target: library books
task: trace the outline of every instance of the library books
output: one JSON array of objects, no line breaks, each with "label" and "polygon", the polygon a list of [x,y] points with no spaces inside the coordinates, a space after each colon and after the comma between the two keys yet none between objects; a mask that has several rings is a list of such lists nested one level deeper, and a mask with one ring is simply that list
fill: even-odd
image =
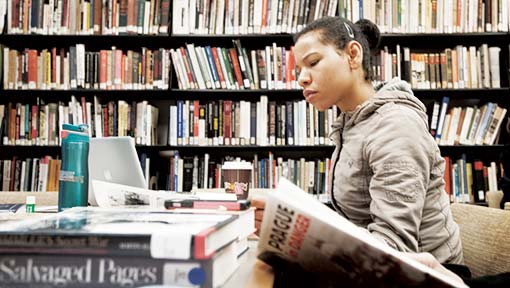
[{"label": "library books", "polygon": [[500,47],[490,47],[484,43],[478,47],[458,45],[452,48],[447,48],[440,50],[431,49],[425,53],[417,53],[414,48],[402,47],[402,52],[399,44],[394,48],[385,46],[372,56],[372,63],[374,63],[374,79],[376,83],[388,81],[394,77],[398,77],[410,83],[413,89],[462,89],[501,88],[500,77],[501,70],[500,63]]},{"label": "library books", "polygon": [[62,35],[67,34],[90,35],[113,35],[138,34],[151,35],[168,34],[168,28],[170,17],[170,0],[147,1],[143,0],[129,0],[121,1],[115,0],[93,1],[69,0],[53,0],[49,1],[39,0],[12,0],[0,2],[0,20],[7,16],[6,21],[0,21],[0,29],[7,25],[7,34],[23,34]]},{"label": "library books", "polygon": [[467,287],[463,284],[456,282],[432,269],[407,257],[402,253],[391,248],[373,237],[365,230],[356,226],[303,191],[285,179],[281,179],[277,191],[268,194],[260,236],[258,251],[259,258],[267,259],[270,255],[277,256],[290,262],[297,263],[305,270],[318,273],[327,277],[341,277],[354,282],[357,286],[372,287],[378,286],[389,287],[411,286],[428,287]]},{"label": "library books", "polygon": [[152,285],[160,287],[194,287],[212,288],[222,286],[240,265],[237,257],[236,244],[234,241],[209,259],[201,261],[195,260],[177,260],[130,256],[82,255],[78,257],[74,255],[22,254],[1,254],[0,259],[0,283],[9,287],[140,287],[148,287]]},{"label": "library books", "polygon": [[137,51],[130,50],[124,51],[114,46],[109,49],[102,49],[98,51],[91,51],[82,44],[77,44],[64,48],[51,48],[39,50],[26,48],[21,51],[0,45],[0,56],[2,61],[3,77],[3,88],[15,90],[30,90],[34,89],[49,90],[90,89],[113,90],[166,90],[170,87],[171,51],[163,48],[153,50],[142,47]]},{"label": "library books", "polygon": [[233,214],[205,213],[187,213],[176,211],[149,211],[141,209],[106,209],[90,207],[77,207],[52,216],[13,223],[8,223],[0,226],[0,249],[3,253],[52,254],[112,256],[132,256],[162,259],[184,260],[193,259],[210,259],[221,248],[238,239],[239,235],[238,215]]}]

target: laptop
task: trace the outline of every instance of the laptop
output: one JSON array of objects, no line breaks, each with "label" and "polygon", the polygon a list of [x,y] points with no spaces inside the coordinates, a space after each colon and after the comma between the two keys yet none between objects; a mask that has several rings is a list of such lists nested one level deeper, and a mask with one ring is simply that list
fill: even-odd
[{"label": "laptop", "polygon": [[97,206],[95,195],[92,186],[92,180],[98,180],[141,188],[147,189],[148,186],[141,167],[135,147],[135,143],[132,137],[127,136],[123,137],[116,137],[94,138],[90,138],[89,155],[89,190],[88,201],[90,205]]}]

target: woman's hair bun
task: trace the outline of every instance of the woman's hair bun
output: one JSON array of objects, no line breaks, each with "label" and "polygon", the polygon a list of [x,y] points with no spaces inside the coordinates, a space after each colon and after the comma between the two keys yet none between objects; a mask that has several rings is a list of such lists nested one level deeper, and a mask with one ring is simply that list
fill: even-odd
[{"label": "woman's hair bun", "polygon": [[364,34],[367,40],[369,47],[370,50],[372,51],[378,48],[381,36],[380,33],[379,29],[376,24],[367,19],[360,19],[355,23],[363,34]]}]

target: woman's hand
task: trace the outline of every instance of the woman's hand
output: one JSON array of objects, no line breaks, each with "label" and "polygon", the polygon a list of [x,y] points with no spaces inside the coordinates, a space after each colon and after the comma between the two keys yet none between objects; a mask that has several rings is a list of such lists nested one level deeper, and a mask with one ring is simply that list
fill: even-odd
[{"label": "woman's hand", "polygon": [[428,253],[405,253],[408,257],[413,259],[447,276],[453,280],[456,281],[460,283],[464,283],[462,279],[456,274],[449,270],[444,267],[432,254]]},{"label": "woman's hand", "polygon": [[259,235],[262,221],[263,221],[263,216],[266,203],[266,199],[264,197],[256,196],[258,197],[253,197],[251,200],[251,206],[256,208],[255,215],[255,220],[256,234]]}]

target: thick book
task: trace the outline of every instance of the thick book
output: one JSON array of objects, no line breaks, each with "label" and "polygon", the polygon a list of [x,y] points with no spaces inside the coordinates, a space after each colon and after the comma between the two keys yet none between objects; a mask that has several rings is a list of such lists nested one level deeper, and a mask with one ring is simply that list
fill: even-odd
[{"label": "thick book", "polygon": [[72,255],[16,254],[0,254],[0,277],[3,287],[136,287],[202,287],[206,288],[221,287],[240,265],[237,256],[237,243],[233,242],[211,258],[207,260],[180,260],[158,259],[147,257],[121,256],[81,255],[79,257]]},{"label": "thick book", "polygon": [[149,211],[142,208],[138,209],[110,209],[78,207],[49,217],[28,220],[0,225],[0,253],[19,253],[93,255],[143,256],[156,258],[173,259],[209,259],[220,249],[239,237],[237,221],[239,216],[234,214],[202,213],[197,213],[173,211]]},{"label": "thick book", "polygon": [[329,277],[339,277],[355,283],[359,286],[370,287],[467,287],[461,283],[456,282],[434,270],[408,257],[377,239],[364,229],[357,226],[320,202],[315,198],[282,177],[277,190],[268,194],[261,230],[258,251],[259,258],[264,259],[275,257],[285,260],[291,265],[297,264],[307,271]]}]

